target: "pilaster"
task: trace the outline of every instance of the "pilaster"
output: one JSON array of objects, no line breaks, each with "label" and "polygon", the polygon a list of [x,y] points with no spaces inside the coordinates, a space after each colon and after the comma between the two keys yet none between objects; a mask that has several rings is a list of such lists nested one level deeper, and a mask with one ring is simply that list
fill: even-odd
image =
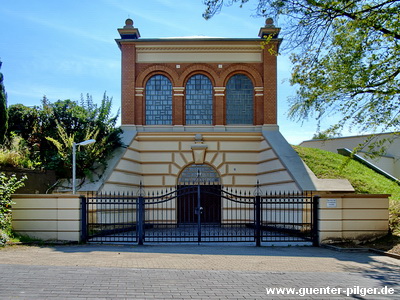
[{"label": "pilaster", "polygon": [[217,125],[225,125],[226,120],[225,99],[225,87],[214,87],[214,104],[215,102],[214,109],[214,124]]},{"label": "pilaster", "polygon": [[121,44],[121,109],[121,124],[135,124],[135,113],[136,109],[135,92],[136,60],[136,50],[135,45],[129,44]]},{"label": "pilaster", "polygon": [[185,123],[185,107],[184,102],[185,104],[184,97],[184,92],[185,88],[183,87],[173,87],[173,105],[172,103],[173,115],[172,117],[173,121],[173,125],[184,125]]}]

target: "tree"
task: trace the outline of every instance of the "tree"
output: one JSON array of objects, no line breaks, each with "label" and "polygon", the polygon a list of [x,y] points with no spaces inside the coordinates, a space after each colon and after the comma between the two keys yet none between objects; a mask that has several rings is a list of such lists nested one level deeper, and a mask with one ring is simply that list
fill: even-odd
[{"label": "tree", "polygon": [[100,105],[95,104],[91,96],[82,97],[80,102],[69,100],[59,100],[53,103],[44,96],[41,107],[29,108],[20,104],[10,106],[9,110],[10,116],[9,134],[14,131],[26,140],[30,150],[30,159],[44,168],[54,170],[59,178],[70,178],[72,170],[72,142],[81,142],[88,139],[96,139],[96,143],[81,149],[77,154],[77,177],[89,176],[100,167],[105,167],[108,159],[114,150],[122,145],[120,138],[121,129],[115,126],[119,115],[111,116],[112,99],[105,94]]},{"label": "tree", "polygon": [[[7,96],[5,90],[5,88],[3,82],[3,75],[0,71],[0,144],[3,144],[4,142],[7,130],[8,121],[7,104]],[[0,68],[1,70],[2,63],[0,60]]]},{"label": "tree", "polygon": [[334,135],[329,133],[329,132],[324,131],[320,132],[320,131],[316,133],[315,133],[312,138],[312,140],[325,140],[337,137],[341,136],[339,135]]},{"label": "tree", "polygon": [[81,142],[90,139],[95,139],[97,142],[81,149],[76,155],[77,162],[77,176],[90,178],[93,173],[100,167],[104,168],[107,164],[107,160],[114,150],[122,145],[120,138],[121,129],[115,127],[119,115],[111,116],[112,99],[105,94],[99,107],[93,103],[92,96],[88,95],[85,100],[82,96],[80,105],[76,102],[70,100],[58,101],[53,104],[48,103],[44,103],[44,109],[47,115],[52,117],[47,120],[50,124],[49,130],[46,130],[46,140],[52,143],[51,151],[57,149],[57,153],[52,155],[52,161],[48,164],[51,168],[56,170],[65,177],[71,177],[72,165],[72,146],[73,142]]},{"label": "tree", "polygon": [[[291,102],[289,117],[302,120],[312,116],[319,120],[324,117],[339,113],[342,119],[330,127],[328,132],[333,133],[338,132],[346,126],[364,131],[400,131],[400,121],[399,115],[400,109],[400,0],[385,0],[381,1],[369,0],[258,0],[257,14],[283,20],[282,25],[283,39],[288,41],[281,51],[295,51],[291,58],[293,65],[291,84],[299,87]],[[223,7],[223,0],[204,0],[207,7],[204,16],[209,19]],[[228,4],[238,3],[242,5],[249,0],[231,0]]]}]

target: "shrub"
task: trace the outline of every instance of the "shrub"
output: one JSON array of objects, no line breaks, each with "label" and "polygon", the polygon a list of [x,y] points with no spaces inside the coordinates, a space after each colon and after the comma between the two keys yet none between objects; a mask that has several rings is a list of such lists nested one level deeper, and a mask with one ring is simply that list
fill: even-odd
[{"label": "shrub", "polygon": [[29,159],[30,153],[26,141],[21,137],[13,133],[10,140],[6,142],[3,146],[0,146],[0,166],[18,168],[26,168],[33,169],[36,165]]},{"label": "shrub", "polygon": [[4,173],[0,173],[0,246],[5,244],[11,234],[12,230],[12,218],[11,214],[12,210],[12,204],[14,204],[12,200],[12,195],[16,190],[24,185],[23,181],[27,178],[25,176],[19,179],[14,175],[7,177]]},{"label": "shrub", "polygon": [[397,199],[391,199],[390,203],[389,212],[389,221],[391,230],[393,234],[398,235],[400,236],[400,201]]},{"label": "shrub", "polygon": [[4,231],[0,229],[0,247],[5,245],[9,239],[9,236],[4,232],[2,232]]}]

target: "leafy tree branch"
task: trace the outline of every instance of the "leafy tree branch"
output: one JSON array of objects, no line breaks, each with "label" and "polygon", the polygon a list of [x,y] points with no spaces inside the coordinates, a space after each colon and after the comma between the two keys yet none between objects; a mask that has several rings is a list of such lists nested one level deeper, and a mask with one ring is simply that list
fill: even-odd
[{"label": "leafy tree branch", "polygon": [[[383,1],[369,0],[258,0],[256,10],[257,16],[273,17],[282,28],[281,32],[284,42],[280,48],[281,52],[290,51],[293,66],[290,83],[297,88],[296,93],[290,100],[289,117],[300,121],[312,117],[318,120],[337,114],[342,119],[328,129],[339,133],[344,127],[369,132],[400,131],[399,109],[400,105],[400,0],[387,0]],[[204,16],[209,18],[215,15],[226,5],[240,4],[245,5],[249,0],[207,0]]]}]

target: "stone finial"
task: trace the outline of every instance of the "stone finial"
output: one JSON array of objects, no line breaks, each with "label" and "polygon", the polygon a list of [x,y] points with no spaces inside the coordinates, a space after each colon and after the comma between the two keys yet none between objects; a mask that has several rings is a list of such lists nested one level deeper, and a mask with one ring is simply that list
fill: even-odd
[{"label": "stone finial", "polygon": [[198,143],[203,142],[203,138],[202,134],[196,134],[195,137],[195,143]]},{"label": "stone finial", "polygon": [[268,28],[275,27],[274,24],[274,22],[272,18],[267,18],[265,22],[265,27],[270,27]]},{"label": "stone finial", "polygon": [[121,39],[136,39],[140,38],[140,34],[138,29],[133,26],[134,23],[132,19],[128,18],[125,22],[125,26],[123,28],[119,28],[118,31],[120,33]]},{"label": "stone finial", "polygon": [[265,26],[260,28],[259,35],[260,38],[264,38],[267,36],[272,35],[273,38],[277,38],[279,34],[280,30],[280,28],[275,27],[274,22],[272,18],[267,18],[265,22]]},{"label": "stone finial", "polygon": [[127,20],[126,18],[124,29],[133,28],[134,28],[133,24],[134,24],[133,20],[129,18]]}]

